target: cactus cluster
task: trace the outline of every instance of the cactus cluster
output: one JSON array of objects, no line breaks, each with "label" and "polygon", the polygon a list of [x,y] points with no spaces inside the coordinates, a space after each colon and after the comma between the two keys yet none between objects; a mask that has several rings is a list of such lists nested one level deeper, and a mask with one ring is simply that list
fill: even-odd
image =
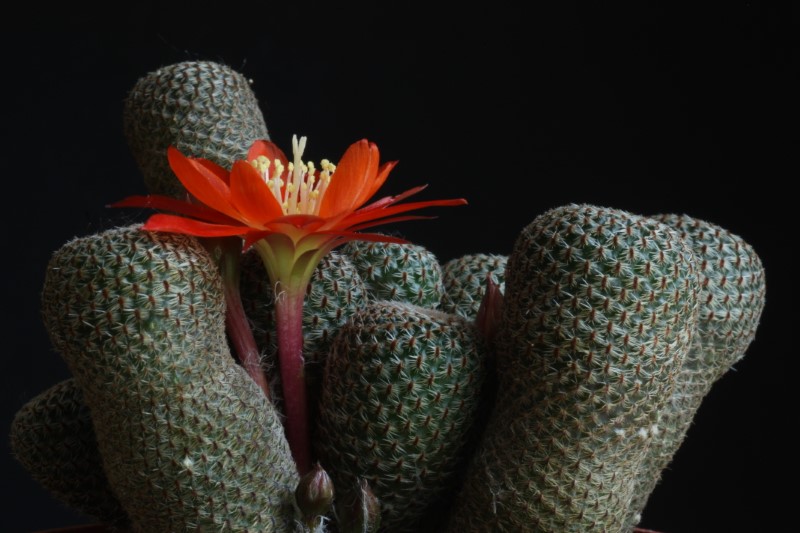
[{"label": "cactus cluster", "polygon": [[[238,279],[241,299],[272,394],[268,399],[230,350],[225,328],[226,300],[218,259],[199,238],[144,230],[133,224],[74,239],[52,254],[44,282],[41,313],[53,344],[67,363],[73,376],[30,399],[17,413],[11,431],[13,453],[34,478],[62,502],[118,531],[307,531],[360,532],[451,531],[627,532],[634,528],[662,472],[682,442],[695,413],[714,383],[744,356],[755,335],[764,305],[764,271],[756,252],[743,239],[713,224],[683,215],[642,215],[602,206],[570,204],[539,213],[520,232],[509,255],[470,253],[441,263],[432,251],[413,243],[350,242],[328,253],[314,270],[303,308],[303,344],[316,465],[310,473],[298,472],[284,433],[275,310],[276,295],[260,256],[248,249],[242,254]],[[169,144],[229,167],[255,139],[267,139],[267,129],[246,78],[225,66],[201,61],[167,66],[142,78],[130,93],[124,109],[125,133],[150,190],[180,198],[185,192],[170,171],[163,153]]]}]

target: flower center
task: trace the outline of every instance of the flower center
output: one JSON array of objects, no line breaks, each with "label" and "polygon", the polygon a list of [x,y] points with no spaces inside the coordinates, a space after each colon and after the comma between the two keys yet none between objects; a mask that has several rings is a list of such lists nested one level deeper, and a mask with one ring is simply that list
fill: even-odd
[{"label": "flower center", "polygon": [[308,139],[304,136],[299,139],[294,135],[292,140],[293,156],[293,162],[289,162],[287,169],[279,159],[271,160],[262,155],[251,161],[254,168],[259,171],[268,187],[280,204],[285,215],[300,214],[318,215],[322,199],[335,171],[336,166],[326,159],[321,160],[319,172],[312,161],[302,162],[302,156]]}]

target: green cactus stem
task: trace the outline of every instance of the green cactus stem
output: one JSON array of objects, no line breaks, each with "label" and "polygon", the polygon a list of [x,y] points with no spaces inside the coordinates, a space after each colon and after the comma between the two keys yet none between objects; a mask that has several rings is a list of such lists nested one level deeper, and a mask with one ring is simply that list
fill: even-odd
[{"label": "green cactus stem", "polygon": [[[245,158],[253,141],[269,138],[265,122],[249,84],[243,75],[217,63],[204,61],[191,61],[174,64],[154,71],[139,79],[127,96],[123,115],[125,135],[134,158],[143,175],[149,193],[184,198],[187,192],[170,167],[167,158],[167,148],[172,145],[186,154],[204,158],[228,169],[235,160]],[[204,241],[218,259],[226,297],[226,323],[228,334],[238,359],[268,398],[270,393],[267,381],[259,362],[258,351],[242,307],[238,287],[238,265],[241,252],[241,238],[210,238]]]},{"label": "green cactus stem", "polygon": [[449,260],[442,266],[444,293],[442,299],[442,310],[449,313],[456,314],[472,319],[476,318],[487,289],[487,275],[502,294],[505,289],[505,271],[508,257],[504,255],[476,253],[466,255]]},{"label": "green cactus stem", "polygon": [[473,321],[400,302],[376,301],[358,311],[340,330],[333,343],[324,374],[316,448],[319,459],[333,479],[344,500],[348,500],[347,488],[357,487],[359,478],[365,478],[381,503],[381,525],[389,531],[417,531],[425,514],[442,507],[435,507],[454,490],[476,428],[485,376],[485,346]]},{"label": "green cactus stem", "polygon": [[689,346],[697,315],[697,284],[691,251],[669,226],[624,211],[587,205],[569,205],[544,212],[520,232],[506,266],[506,287],[501,324],[496,337],[496,360],[499,388],[496,403],[481,444],[472,461],[452,513],[448,531],[623,532],[633,486],[649,442],[657,431],[656,415],[671,394],[674,380]]},{"label": "green cactus stem", "polygon": [[54,347],[63,355],[88,405],[108,482],[130,518],[135,531],[235,530],[256,532],[291,531],[293,527],[292,495],[299,478],[278,416],[266,398],[229,353],[225,339],[223,287],[215,263],[196,239],[181,235],[146,232],[133,225],[70,241],[55,253],[48,265],[42,297],[43,318]]},{"label": "green cactus stem", "polygon": [[694,250],[700,284],[699,297],[700,307],[695,335],[691,347],[676,379],[675,390],[660,414],[659,425],[661,432],[648,453],[639,477],[632,504],[630,521],[632,525],[638,523],[648,499],[658,483],[662,472],[670,462],[684,440],[701,403],[712,387],[734,364],[742,359],[754,338],[765,303],[765,275],[761,261],[753,248],[740,237],[717,225],[685,215],[670,214],[655,217],[676,229]]},{"label": "green cactus stem", "polygon": [[11,450],[15,457],[35,480],[58,500],[81,513],[95,518],[116,530],[126,528],[130,519],[114,494],[103,469],[89,410],[84,402],[82,393],[74,379],[70,378],[37,395],[26,403],[16,414],[11,427],[10,436]]},{"label": "green cactus stem", "polygon": [[272,397],[265,370],[262,366],[258,347],[249,321],[245,311],[240,289],[242,249],[241,239],[234,237],[224,237],[220,238],[203,238],[199,241],[209,250],[216,259],[222,280],[226,306],[225,322],[227,334],[235,350],[236,357],[267,398]]},{"label": "green cactus stem", "polygon": [[351,241],[341,247],[341,252],[348,256],[359,273],[373,300],[399,301],[431,309],[439,308],[444,291],[441,267],[435,255],[424,247],[416,244],[402,243]]},{"label": "green cactus stem", "polygon": [[186,192],[171,170],[167,158],[167,147],[173,146],[186,155],[208,159],[229,170],[234,161],[246,158],[247,152],[254,141],[269,138],[266,124],[248,80],[240,73],[223,64],[209,61],[186,61],[163,67],[149,73],[139,79],[125,98],[123,113],[123,131],[133,155],[143,173],[146,187],[152,193],[181,198],[185,197]]}]

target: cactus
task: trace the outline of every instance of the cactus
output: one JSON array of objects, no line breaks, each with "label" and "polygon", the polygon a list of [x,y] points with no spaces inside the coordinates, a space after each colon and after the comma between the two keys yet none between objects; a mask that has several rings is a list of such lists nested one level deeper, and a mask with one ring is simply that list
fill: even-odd
[{"label": "cactus", "polygon": [[[65,503],[116,527],[144,531],[226,530],[241,531],[323,531],[333,496],[337,531],[622,531],[634,526],[661,473],[681,443],[705,394],[751,344],[764,304],[764,273],[757,255],[743,240],[712,224],[682,216],[646,217],[585,204],[550,209],[521,231],[510,256],[470,254],[440,265],[434,254],[420,245],[352,241],[329,253],[316,268],[305,296],[302,333],[293,328],[293,347],[302,344],[305,362],[283,377],[307,385],[318,424],[314,446],[322,463],[301,480],[284,436],[280,376],[273,372],[272,404],[261,369],[278,366],[274,294],[261,258],[252,252],[241,257],[238,237],[202,242],[182,235],[149,233],[133,225],[70,241],[52,256],[42,295],[43,317],[52,341],[75,376],[32,399],[18,412],[12,427],[13,453],[34,478]],[[124,101],[124,133],[150,193],[174,199],[135,199],[127,206],[165,206],[188,195],[168,164],[167,146],[230,169],[256,140],[270,138],[256,98],[244,76],[217,62],[189,61],[157,69],[138,80]],[[295,443],[309,440],[305,427],[287,428]],[[287,421],[307,420],[303,401]],[[228,340],[235,346],[240,367],[228,351]],[[291,301],[302,302],[302,284]]]},{"label": "cactus", "polygon": [[700,308],[697,323],[697,329],[691,348],[677,377],[675,389],[669,401],[660,413],[659,426],[662,430],[648,454],[640,475],[631,507],[631,525],[639,522],[647,500],[659,481],[661,473],[670,462],[683,440],[702,401],[716,381],[744,356],[754,337],[765,303],[765,277],[761,261],[751,246],[741,238],[714,224],[684,215],[659,215],[658,219],[679,231],[693,249],[698,267]]},{"label": "cactus", "polygon": [[499,395],[481,446],[472,461],[449,523],[449,531],[531,531],[554,532],[623,531],[636,475],[653,434],[657,433],[656,415],[671,394],[674,380],[689,346],[697,315],[697,283],[691,251],[669,226],[627,212],[588,205],[569,205],[544,212],[521,231],[507,262],[504,312],[496,340]]},{"label": "cactus", "polygon": [[186,155],[208,159],[228,169],[236,159],[244,159],[251,144],[258,139],[269,139],[267,128],[256,98],[247,79],[241,74],[222,64],[206,61],[188,61],[167,66],[149,73],[138,80],[125,98],[123,114],[123,130],[133,155],[144,176],[145,185],[150,192],[182,198],[186,193],[170,168],[166,155],[168,146],[172,145]]},{"label": "cactus", "polygon": [[105,472],[135,531],[183,531],[193,529],[231,529],[239,531],[290,531],[292,527],[292,497],[298,478],[277,414],[252,381],[231,357],[224,339],[224,306],[221,281],[210,256],[194,237],[140,231],[139,226],[129,226],[70,241],[53,255],[47,269],[42,297],[44,322],[54,346],[61,352],[81,390],[90,411]]},{"label": "cactus", "polygon": [[36,481],[60,501],[86,515],[91,516],[114,527],[124,529],[128,523],[128,517],[112,490],[102,467],[102,460],[98,450],[89,410],[83,400],[83,394],[74,379],[70,378],[52,387],[28,401],[17,413],[13,421],[10,432],[11,448],[15,457]]},{"label": "cactus", "polygon": [[332,477],[341,501],[348,502],[357,499],[350,489],[358,489],[360,477],[366,479],[380,502],[382,527],[392,531],[416,531],[425,513],[434,510],[441,515],[441,507],[434,507],[455,488],[475,427],[485,375],[484,346],[474,323],[457,316],[398,302],[377,301],[358,311],[340,330],[334,341],[325,370],[316,443],[319,460]]},{"label": "cactus", "polygon": [[482,301],[486,293],[486,283],[487,275],[491,276],[493,282],[497,284],[500,292],[505,290],[505,270],[508,257],[504,255],[478,253],[467,255],[449,260],[442,266],[444,291],[441,307],[442,311],[463,316],[470,319],[476,319]]},{"label": "cactus", "polygon": [[[356,311],[367,304],[367,291],[358,273],[348,257],[334,250],[327,254],[314,271],[305,299],[303,311],[304,339],[304,350],[310,405],[314,406],[318,397],[323,368],[335,333]],[[244,254],[241,265],[241,295],[243,306],[252,325],[254,337],[262,357],[262,365],[266,369],[271,380],[272,402],[280,409],[281,403],[280,375],[275,369],[277,365],[277,336],[274,317],[274,294],[261,257],[253,251]]]},{"label": "cactus", "polygon": [[403,302],[431,309],[439,308],[444,291],[441,266],[433,253],[420,245],[359,241],[350,241],[342,246],[339,251],[350,258],[370,294],[372,300],[383,300]]}]

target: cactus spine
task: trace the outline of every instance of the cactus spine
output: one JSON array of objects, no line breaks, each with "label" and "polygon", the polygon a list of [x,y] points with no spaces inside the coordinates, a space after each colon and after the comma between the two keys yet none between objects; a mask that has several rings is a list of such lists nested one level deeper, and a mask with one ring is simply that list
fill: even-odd
[{"label": "cactus spine", "polygon": [[390,531],[417,531],[423,514],[454,489],[479,410],[481,390],[485,378],[483,345],[474,323],[459,317],[398,302],[377,301],[357,312],[342,328],[334,341],[325,371],[316,444],[320,461],[330,473],[342,502],[357,499],[349,489],[359,488],[359,478],[365,478],[380,501],[382,527]]},{"label": "cactus spine", "polygon": [[251,531],[290,531],[292,519],[291,499],[298,477],[275,410],[231,357],[224,340],[224,307],[221,282],[211,257],[194,239],[179,235],[149,233],[130,226],[71,241],[54,254],[48,266],[42,298],[44,320],[54,346],[63,354],[89,408],[108,481],[128,514],[136,531],[181,531],[200,529]]},{"label": "cactus spine", "polygon": [[507,263],[505,306],[496,340],[499,396],[480,449],[474,457],[450,521],[449,531],[531,531],[552,532],[623,531],[636,474],[655,429],[656,415],[672,391],[674,376],[687,353],[696,318],[696,281],[692,255],[677,233],[655,221],[622,211],[587,205],[570,205],[551,210],[539,216],[520,233]]},{"label": "cactus spine", "polygon": [[648,498],[659,481],[661,473],[671,460],[681,444],[702,401],[714,383],[742,358],[753,340],[765,303],[765,277],[761,261],[751,246],[741,238],[714,224],[687,216],[670,214],[656,217],[676,229],[694,250],[699,278],[699,310],[696,333],[684,363],[677,376],[675,390],[660,414],[659,425],[662,431],[654,441],[639,475],[631,510],[631,525],[638,523]]}]

